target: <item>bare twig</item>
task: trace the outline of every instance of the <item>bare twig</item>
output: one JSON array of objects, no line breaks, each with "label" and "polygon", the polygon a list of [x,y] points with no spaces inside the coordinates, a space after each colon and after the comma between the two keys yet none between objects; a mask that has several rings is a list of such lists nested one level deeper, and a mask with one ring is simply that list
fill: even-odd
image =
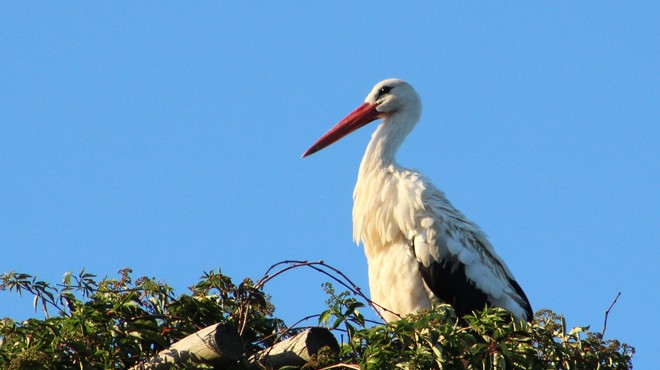
[{"label": "bare twig", "polygon": [[[369,299],[355,283],[351,280],[342,272],[336,268],[327,264],[321,260],[317,261],[295,260],[285,260],[274,264],[269,267],[261,279],[259,279],[253,288],[258,290],[263,288],[267,283],[276,277],[290,270],[302,267],[308,267],[327,276],[336,282],[348,289],[352,294],[361,298],[377,313],[383,322],[379,322],[371,320],[366,321],[376,324],[382,324],[385,320],[380,312],[388,312],[400,317],[398,314],[388,309]],[[247,324],[249,313],[249,298],[242,303],[239,313],[239,334],[241,336]],[[311,315],[300,320],[293,325],[281,332],[276,334],[275,342],[279,342],[284,337],[299,324],[303,321],[320,315]]]},{"label": "bare twig", "polygon": [[401,318],[399,314],[388,309],[375,302],[370,299],[362,292],[361,288],[351,281],[344,273],[337,269],[331,266],[326,264],[321,261],[321,265],[342,277],[350,286],[349,286],[331,274],[326,271],[322,271],[314,266],[309,266],[312,268],[325,274],[341,284],[350,290],[354,294],[364,299],[376,312],[383,321],[385,321],[380,311],[382,310],[395,315]]},{"label": "bare twig", "polygon": [[292,324],[291,327],[296,327],[303,322],[311,319],[320,317],[320,314],[313,314],[315,315],[310,315],[303,318]]},{"label": "bare twig", "polygon": [[[349,290],[353,294],[362,298],[368,305],[372,307],[383,321],[385,321],[381,313],[383,311],[388,312],[400,317],[398,314],[384,307],[368,298],[357,285],[342,272],[336,268],[327,264],[323,261],[314,261],[286,260],[277,263],[271,266],[263,277],[258,282],[254,287],[260,288],[266,283],[275,277],[289,270],[301,267],[308,267],[329,277]],[[271,275],[271,272],[280,265],[289,265],[278,270]]]},{"label": "bare twig", "polygon": [[605,316],[604,321],[603,328],[601,332],[601,338],[604,338],[604,336],[607,326],[608,317],[609,313],[613,307],[616,303],[621,294],[621,292],[618,292],[618,293],[607,310],[605,312]]},{"label": "bare twig", "polygon": [[334,369],[337,368],[347,368],[351,369],[360,370],[361,369],[359,365],[353,364],[352,364],[341,363],[337,364],[322,368],[320,370]]}]

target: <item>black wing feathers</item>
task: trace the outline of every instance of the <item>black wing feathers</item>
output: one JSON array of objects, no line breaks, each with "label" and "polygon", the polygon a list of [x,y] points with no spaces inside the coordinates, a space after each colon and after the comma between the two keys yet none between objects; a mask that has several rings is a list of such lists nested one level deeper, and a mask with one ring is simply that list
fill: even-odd
[{"label": "black wing feathers", "polygon": [[533,316],[533,311],[530,303],[526,295],[520,286],[515,280],[511,279],[508,280],[508,281],[518,294],[524,301],[525,304],[523,305],[522,306],[525,311],[526,314],[529,322],[531,320]]},{"label": "black wing feathers", "polygon": [[452,305],[459,318],[474,311],[483,309],[487,303],[487,295],[470,283],[465,274],[464,265],[455,260],[454,263],[448,262],[441,263],[433,262],[429,267],[419,264],[420,271],[424,280],[433,293],[443,302]]},{"label": "black wing feathers", "polygon": [[[428,268],[419,262],[419,268],[422,276],[429,289],[443,302],[451,305],[459,318],[476,310],[482,310],[488,303],[488,297],[484,292],[479,289],[466,277],[464,265],[455,259],[441,263],[433,262]],[[507,279],[510,284],[525,302],[523,308],[527,314],[528,322],[533,316],[532,308],[523,290],[515,280]]]}]

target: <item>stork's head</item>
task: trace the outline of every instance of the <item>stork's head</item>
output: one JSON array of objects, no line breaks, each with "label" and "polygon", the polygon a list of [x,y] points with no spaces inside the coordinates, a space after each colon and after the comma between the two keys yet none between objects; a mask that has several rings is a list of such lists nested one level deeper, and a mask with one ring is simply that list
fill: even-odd
[{"label": "stork's head", "polygon": [[308,156],[332,144],[352,132],[377,119],[386,119],[394,115],[407,118],[403,120],[396,120],[396,124],[415,125],[421,113],[421,101],[415,90],[407,82],[397,79],[386,79],[375,85],[363,103],[327,132],[301,156]]}]

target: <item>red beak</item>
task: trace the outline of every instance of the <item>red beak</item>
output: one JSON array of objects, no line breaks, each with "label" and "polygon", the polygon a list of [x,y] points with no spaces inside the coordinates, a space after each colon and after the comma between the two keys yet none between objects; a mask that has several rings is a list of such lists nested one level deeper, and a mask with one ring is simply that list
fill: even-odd
[{"label": "red beak", "polygon": [[377,105],[368,103],[364,103],[349,114],[326,133],[302,155],[303,158],[312,154],[332,144],[350,133],[379,118],[380,113],[376,109]]}]

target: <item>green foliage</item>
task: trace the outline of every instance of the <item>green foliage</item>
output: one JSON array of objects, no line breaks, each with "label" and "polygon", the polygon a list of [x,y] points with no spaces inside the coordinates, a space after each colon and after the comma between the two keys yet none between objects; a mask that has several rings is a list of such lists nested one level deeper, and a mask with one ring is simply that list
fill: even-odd
[{"label": "green foliage", "polygon": [[[342,323],[350,336],[355,332],[355,325],[365,328],[365,319],[358,309],[364,307],[364,304],[351,296],[349,292],[345,291],[337,295],[331,283],[324,283],[323,286],[325,291],[330,296],[326,302],[329,308],[320,314],[319,319],[320,323],[331,329],[337,329]],[[331,318],[334,318],[332,324],[328,325]]]},{"label": "green foliage", "polygon": [[[35,307],[47,314],[45,319],[30,319],[19,323],[9,318],[0,320],[0,369],[125,369],[141,362],[186,336],[214,323],[227,323],[236,328],[244,343],[246,357],[295,332],[273,317],[274,308],[262,290],[264,282],[292,267],[288,266],[255,284],[248,278],[236,286],[230,278],[218,272],[206,272],[188,293],[176,297],[171,287],[152,278],[141,277],[134,280],[129,269],[119,270],[119,277],[98,279],[92,274],[82,271],[78,275],[66,274],[62,284],[51,285],[26,274],[10,272],[0,276],[0,290],[33,295]],[[492,308],[458,319],[449,305],[438,305],[434,310],[406,317],[396,322],[385,324],[368,322],[360,311],[366,305],[348,292],[336,293],[331,284],[325,283],[324,287],[328,296],[328,309],[317,315],[321,324],[341,333],[342,345],[339,355],[322,350],[303,369],[342,368],[365,369],[630,369],[634,348],[614,340],[606,340],[584,326],[568,330],[564,318],[546,310],[537,311],[533,323],[514,321],[504,310]],[[325,266],[319,261],[312,268]],[[297,266],[311,266],[296,261]],[[211,368],[198,364],[196,368]],[[187,363],[184,368],[196,367]]]},{"label": "green foliage", "polygon": [[[205,273],[198,283],[190,288],[190,293],[175,298],[171,287],[164,283],[143,276],[133,281],[130,268],[119,271],[119,279],[104,278],[97,282],[95,276],[84,271],[77,275],[66,274],[63,283],[53,286],[27,274],[9,273],[0,276],[0,290],[14,291],[22,295],[25,291],[33,295],[35,308],[40,307],[48,317],[44,320],[30,319],[20,323],[8,318],[0,320],[0,368],[11,369],[51,368],[56,369],[129,368],[186,336],[215,323],[229,323],[236,327],[245,343],[250,343],[246,348],[246,354],[274,344],[275,334],[285,329],[282,322],[272,317],[274,308],[269,302],[269,298],[247,278],[237,286],[226,276],[214,271]],[[48,316],[48,308],[58,310],[58,316]]]},{"label": "green foliage", "polygon": [[[357,310],[357,302],[346,293],[336,294],[328,284],[326,290],[330,296],[328,303],[330,308],[320,316],[320,323],[332,323],[329,327],[336,328],[344,324],[348,337],[348,342],[342,346],[340,357],[344,364],[357,364],[362,369],[543,369],[588,369],[615,370],[632,369],[632,359],[634,348],[614,340],[602,340],[600,333],[589,332],[588,327],[577,327],[567,331],[564,318],[544,309],[537,312],[532,323],[515,320],[504,309],[490,308],[458,319],[450,305],[438,305],[431,311],[408,316],[395,322],[368,328],[363,325],[364,320]],[[361,327],[357,330],[356,323]]]}]

